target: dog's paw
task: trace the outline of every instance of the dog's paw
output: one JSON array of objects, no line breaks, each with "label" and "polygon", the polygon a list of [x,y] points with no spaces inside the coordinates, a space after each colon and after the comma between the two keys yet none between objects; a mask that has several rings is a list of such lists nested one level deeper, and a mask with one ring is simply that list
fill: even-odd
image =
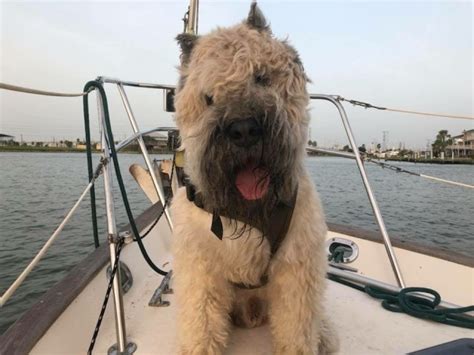
[{"label": "dog's paw", "polygon": [[262,325],[267,322],[268,307],[267,302],[256,296],[253,296],[248,298],[245,302],[236,303],[230,315],[233,323],[237,326],[247,328],[253,328]]}]

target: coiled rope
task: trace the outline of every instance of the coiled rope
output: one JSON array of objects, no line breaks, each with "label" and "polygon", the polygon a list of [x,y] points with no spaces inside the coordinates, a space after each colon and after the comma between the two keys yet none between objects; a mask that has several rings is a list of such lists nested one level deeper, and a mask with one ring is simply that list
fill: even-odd
[{"label": "coiled rope", "polygon": [[[405,313],[411,316],[429,320],[444,324],[470,329],[474,329],[474,318],[466,313],[474,311],[474,305],[465,307],[451,308],[440,308],[438,307],[441,302],[441,297],[439,293],[433,289],[422,287],[409,287],[401,289],[399,292],[388,291],[378,287],[368,285],[363,286],[334,275],[328,274],[327,277],[332,280],[345,285],[366,293],[372,297],[383,300],[381,304],[384,309],[394,312]],[[421,293],[433,296],[433,300],[428,299],[414,295],[413,293]]]}]

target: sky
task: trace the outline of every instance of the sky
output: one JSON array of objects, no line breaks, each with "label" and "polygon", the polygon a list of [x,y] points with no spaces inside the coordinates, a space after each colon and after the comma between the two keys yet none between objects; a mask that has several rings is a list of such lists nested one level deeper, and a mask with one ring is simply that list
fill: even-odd
[{"label": "sky", "polygon": [[[269,22],[275,37],[289,40],[299,52],[307,73],[313,82],[308,86],[311,93],[335,94],[385,107],[473,116],[473,6],[471,1],[259,1],[259,5]],[[101,75],[128,80],[167,84],[176,84],[178,77],[176,67],[179,61],[178,47],[174,39],[183,29],[182,20],[188,1],[121,2],[103,1],[0,1],[1,37],[0,82],[46,90],[66,92],[81,92],[86,82]],[[83,136],[82,98],[55,98],[14,93],[0,90],[0,132],[28,141],[74,140]],[[408,148],[424,148],[440,129],[446,129],[454,136],[474,127],[474,121],[423,117],[365,109],[345,104],[346,110],[358,144],[382,143],[385,130],[387,146],[397,147],[402,143]],[[326,147],[347,145],[347,138],[335,108],[328,103],[318,101],[311,104],[311,139]],[[173,125],[173,116],[162,110],[162,92],[130,87],[127,92],[141,130]],[[248,12],[250,1],[210,1],[200,0],[199,34],[203,34],[219,26],[225,27],[243,20]],[[132,133],[116,88],[108,84],[107,89],[115,137],[121,140]],[[92,127],[97,133],[97,123]]]}]

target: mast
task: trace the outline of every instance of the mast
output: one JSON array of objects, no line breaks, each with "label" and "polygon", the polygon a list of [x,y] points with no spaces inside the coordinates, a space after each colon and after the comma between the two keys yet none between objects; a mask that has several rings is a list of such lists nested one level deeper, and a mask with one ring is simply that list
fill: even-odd
[{"label": "mast", "polygon": [[199,5],[199,0],[190,0],[190,4],[188,10],[188,17],[185,16],[185,33],[190,34],[197,35],[198,33],[198,27]]}]

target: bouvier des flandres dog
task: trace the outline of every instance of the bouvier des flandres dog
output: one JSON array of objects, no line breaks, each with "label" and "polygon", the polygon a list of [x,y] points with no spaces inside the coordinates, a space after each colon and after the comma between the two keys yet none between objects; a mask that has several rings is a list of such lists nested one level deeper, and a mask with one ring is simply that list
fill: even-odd
[{"label": "bouvier des flandres dog", "polygon": [[200,37],[188,34],[178,35],[178,41],[182,50],[179,83],[175,100],[176,120],[181,136],[181,147],[185,152],[185,187],[178,190],[173,202],[175,287],[180,309],[178,323],[181,354],[220,354],[226,346],[232,324],[253,328],[269,321],[276,354],[310,354],[332,352],[337,346],[337,341],[326,320],[322,304],[325,285],[326,261],[324,250],[326,226],[320,202],[304,164],[309,119],[308,108],[309,98],[306,88],[308,80],[296,50],[284,41],[275,38],[255,2],[246,21],[233,27],[219,29]]}]

